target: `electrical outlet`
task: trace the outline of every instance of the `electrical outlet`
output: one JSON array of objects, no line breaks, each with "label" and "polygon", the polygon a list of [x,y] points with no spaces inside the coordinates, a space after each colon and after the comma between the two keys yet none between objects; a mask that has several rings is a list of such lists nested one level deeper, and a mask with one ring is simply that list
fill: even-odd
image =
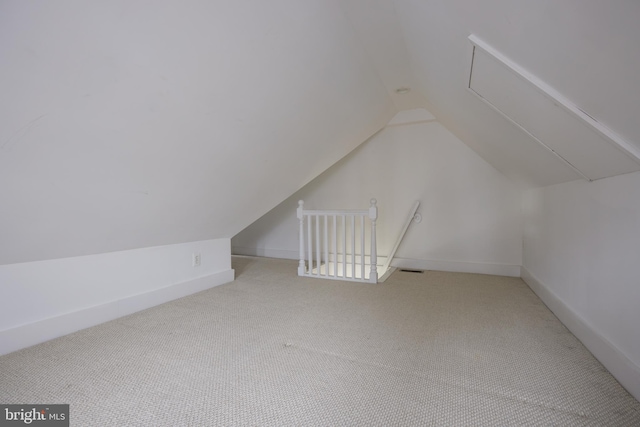
[{"label": "electrical outlet", "polygon": [[192,266],[195,267],[200,266],[201,264],[201,254],[199,253],[193,253],[192,258]]}]

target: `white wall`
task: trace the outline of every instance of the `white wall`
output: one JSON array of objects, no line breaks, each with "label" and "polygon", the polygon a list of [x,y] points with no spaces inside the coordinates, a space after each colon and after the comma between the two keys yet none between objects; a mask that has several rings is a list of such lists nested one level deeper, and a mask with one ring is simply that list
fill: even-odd
[{"label": "white wall", "polygon": [[[78,330],[233,280],[234,274],[230,264],[230,239],[217,239],[70,258],[5,265],[0,267],[0,355]],[[201,254],[201,266],[194,267],[192,262],[193,253]]]},{"label": "white wall", "polygon": [[640,398],[640,172],[590,182],[578,181],[527,191],[523,199],[525,223],[523,266],[523,277],[552,310],[635,397]]},{"label": "white wall", "polygon": [[8,0],[0,2],[0,175],[0,264],[54,259],[233,236],[351,151],[384,125],[395,112],[394,105],[337,0],[156,1],[152,3],[117,0],[101,2]]},{"label": "white wall", "polygon": [[420,212],[424,220],[420,223],[413,223],[396,255],[395,266],[428,269],[463,271],[519,276],[521,261],[521,232],[520,193],[510,181],[478,156],[437,122],[429,122],[387,127],[297,193],[232,239],[233,253],[292,258],[298,257],[298,228],[295,213],[298,199],[303,199],[308,209],[368,208],[370,198],[377,198],[379,207],[378,232],[378,254],[388,256],[415,200],[421,201]]}]

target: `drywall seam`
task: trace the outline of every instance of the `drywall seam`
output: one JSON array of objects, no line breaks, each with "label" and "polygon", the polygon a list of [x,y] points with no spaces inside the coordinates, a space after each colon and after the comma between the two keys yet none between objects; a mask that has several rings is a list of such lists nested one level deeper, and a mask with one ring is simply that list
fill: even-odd
[{"label": "drywall seam", "polygon": [[62,336],[70,333],[106,322],[176,299],[233,281],[235,274],[233,268],[195,279],[146,292],[98,305],[11,328],[0,332],[0,355],[6,354]]},{"label": "drywall seam", "polygon": [[521,270],[521,277],[533,291],[558,318],[585,346],[610,372],[631,395],[640,401],[640,368],[612,343],[596,330],[552,291],[549,286],[545,285],[523,266]]},{"label": "drywall seam", "polygon": [[386,127],[392,127],[405,126],[419,124],[435,122],[438,121],[434,119],[430,119],[428,120],[421,120],[411,121],[399,123],[387,124]]},{"label": "drywall seam", "polygon": [[423,108],[418,108],[410,110],[404,110],[399,112],[387,123],[387,127],[396,126],[409,125],[413,124],[435,122],[436,118],[427,110]]}]

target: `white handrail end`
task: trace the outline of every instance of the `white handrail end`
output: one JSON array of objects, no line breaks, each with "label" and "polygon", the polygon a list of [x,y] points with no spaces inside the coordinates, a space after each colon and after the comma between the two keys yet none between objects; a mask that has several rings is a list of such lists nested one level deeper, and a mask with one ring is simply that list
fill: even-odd
[{"label": "white handrail end", "polygon": [[299,200],[298,205],[299,205],[297,209],[297,217],[298,219],[302,219],[303,217],[303,212],[304,202],[303,200]]},{"label": "white handrail end", "polygon": [[373,220],[377,219],[377,201],[374,197],[370,200],[369,217],[372,221]]}]

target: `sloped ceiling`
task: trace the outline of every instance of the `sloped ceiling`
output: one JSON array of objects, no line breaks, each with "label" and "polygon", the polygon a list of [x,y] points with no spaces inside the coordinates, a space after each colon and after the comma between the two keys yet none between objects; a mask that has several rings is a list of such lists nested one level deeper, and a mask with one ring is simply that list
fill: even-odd
[{"label": "sloped ceiling", "polygon": [[430,104],[429,108],[441,122],[492,165],[523,187],[543,186],[581,178],[560,160],[467,91],[469,76],[468,36],[474,34],[572,101],[575,105],[618,134],[630,144],[640,148],[640,121],[636,119],[640,106],[640,85],[636,82],[640,71],[640,26],[636,25],[640,17],[640,2],[620,0],[612,2],[573,0],[559,2],[551,0],[488,0],[480,2],[472,0],[394,0],[395,16],[402,30],[418,87]]},{"label": "sloped ceiling", "polygon": [[[601,124],[620,136],[629,145],[640,150],[640,121],[635,119],[640,103],[640,86],[636,82],[640,69],[640,27],[635,24],[640,17],[640,3],[631,1],[606,2],[574,0],[565,1],[501,0],[476,1],[472,0],[344,0],[345,9],[387,87],[411,86],[411,96],[392,94],[399,109],[411,108],[416,102],[415,92],[419,93],[425,107],[434,113],[439,120],[487,161],[523,188],[551,185],[582,178],[573,168],[467,90],[470,70],[470,34],[478,37],[561,94]],[[640,168],[639,159],[622,159],[618,169],[623,172]],[[600,161],[598,153],[585,148],[583,155],[591,163]]]},{"label": "sloped ceiling", "polygon": [[396,107],[337,0],[309,1],[290,0],[190,1],[14,1],[0,2],[0,94],[0,264],[48,259],[232,236],[336,162],[381,127],[396,113]]},{"label": "sloped ceiling", "polygon": [[[469,34],[477,36],[564,95],[589,114],[640,149],[640,93],[639,2],[634,1],[554,0],[338,0],[136,1],[8,0],[0,3],[0,228],[0,264],[71,256],[221,237],[233,236],[355,148],[385,124],[399,110],[424,107],[483,158],[523,188],[554,184],[580,178],[571,168],[469,92]],[[410,93],[396,93],[400,87],[411,87]]]}]

